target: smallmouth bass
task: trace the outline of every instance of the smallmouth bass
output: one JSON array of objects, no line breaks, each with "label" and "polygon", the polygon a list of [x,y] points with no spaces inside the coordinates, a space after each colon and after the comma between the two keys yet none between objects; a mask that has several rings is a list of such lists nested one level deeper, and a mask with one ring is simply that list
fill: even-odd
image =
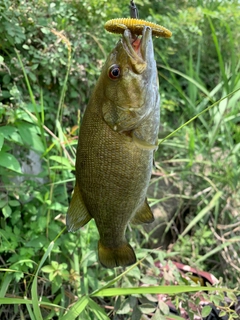
[{"label": "smallmouth bass", "polygon": [[67,226],[69,231],[75,231],[94,218],[100,235],[98,246],[99,261],[104,267],[111,268],[130,265],[136,262],[136,257],[132,248],[125,239],[125,231],[129,222],[137,224],[153,222],[154,218],[146,198],[146,194],[151,174],[154,151],[157,147],[157,142],[160,118],[160,98],[158,88],[158,80],[156,64],[154,57],[152,38],[152,29],[144,25],[141,40],[128,29],[124,30],[122,37],[109,55],[87,106],[80,129],[76,160],[76,182],[66,219]]}]

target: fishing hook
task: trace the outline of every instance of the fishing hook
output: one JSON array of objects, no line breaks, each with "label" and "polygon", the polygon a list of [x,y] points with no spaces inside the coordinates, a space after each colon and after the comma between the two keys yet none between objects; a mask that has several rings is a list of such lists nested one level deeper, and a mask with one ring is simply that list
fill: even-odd
[{"label": "fishing hook", "polygon": [[[130,9],[130,17],[134,19],[138,19],[139,16],[137,7],[136,6],[133,0],[131,0],[130,3],[129,7]],[[135,38],[132,43],[133,46],[133,43],[139,38],[137,37],[139,36],[135,35],[134,34]]]},{"label": "fishing hook", "polygon": [[130,17],[136,19],[138,19],[139,16],[137,7],[136,6],[133,0],[131,0],[130,3],[129,7],[130,9]]}]

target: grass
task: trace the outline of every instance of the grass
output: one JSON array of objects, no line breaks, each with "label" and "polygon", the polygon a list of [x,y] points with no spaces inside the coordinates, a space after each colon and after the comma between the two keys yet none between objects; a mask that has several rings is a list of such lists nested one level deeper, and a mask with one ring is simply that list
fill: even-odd
[{"label": "grass", "polygon": [[[97,317],[97,319],[110,319],[103,310],[92,298],[95,297],[111,297],[124,295],[125,296],[133,295],[160,294],[164,294],[175,295],[181,293],[206,291],[211,292],[217,291],[222,293],[227,292],[235,292],[227,288],[222,288],[194,286],[186,286],[181,285],[177,286],[156,286],[124,288],[108,288],[119,282],[119,281],[132,270],[141,263],[145,259],[142,259],[109,282],[102,287],[89,294],[79,296],[78,300],[73,304],[69,310],[65,310],[65,314],[60,319],[65,320],[75,319],[88,307]],[[39,299],[37,282],[38,282],[39,273],[48,256],[49,256],[54,246],[54,242],[51,242],[42,258],[34,275],[31,290],[32,299],[26,299],[28,298],[21,299],[0,297],[0,304],[5,305],[14,304],[18,305],[22,304],[26,305],[31,320],[41,320],[43,319],[40,306],[47,306],[53,309],[59,310],[61,307],[55,304],[46,302],[41,302]],[[6,270],[7,274],[12,272],[12,270]]]},{"label": "grass", "polygon": [[[141,260],[102,286],[101,285],[95,290],[91,292],[90,287],[90,280],[88,272],[88,266],[83,264],[84,256],[89,254],[86,244],[90,241],[89,236],[89,224],[80,239],[81,254],[73,253],[73,266],[74,270],[78,275],[82,274],[83,281],[81,291],[81,281],[77,277],[76,287],[76,291],[78,298],[69,308],[64,307],[65,303],[57,304],[50,302],[40,301],[45,297],[39,295],[38,283],[40,278],[40,273],[43,265],[50,256],[54,246],[54,242],[51,242],[41,259],[31,281],[31,299],[24,298],[24,299],[9,298],[5,297],[8,287],[12,281],[11,276],[12,272],[18,272],[15,270],[5,269],[6,275],[2,281],[0,301],[2,305],[14,304],[18,305],[22,304],[26,305],[29,317],[33,320],[49,319],[49,316],[43,318],[41,310],[43,306],[48,306],[51,310],[51,315],[57,314],[61,315],[61,319],[65,320],[78,318],[81,314],[87,310],[87,315],[92,314],[93,319],[110,319],[102,308],[93,299],[97,297],[112,297],[116,296],[168,294],[173,295],[183,294],[188,292],[213,291],[217,290],[213,287],[208,288],[204,287],[184,285],[172,286],[165,286],[131,287],[116,287],[115,285],[121,282],[128,274],[132,270],[145,260]],[[207,200],[203,207],[180,234],[179,239],[179,243],[193,229],[197,226],[199,222],[217,206],[220,198],[223,198],[223,194],[215,185],[211,178],[201,177],[205,179],[215,193],[212,194],[212,200]],[[56,137],[52,132],[47,131],[55,140],[55,145],[61,154],[64,149],[64,156],[48,156],[49,169],[50,173],[56,169],[69,170],[69,158],[73,160],[65,148],[62,143],[65,139],[62,130],[56,130],[63,138]],[[235,90],[203,110],[195,116],[164,138],[160,140],[160,144],[166,144],[172,137],[176,137],[179,132],[188,126],[194,121],[210,110],[217,107],[226,99],[230,104],[232,100],[239,91],[239,89]],[[230,246],[234,241],[239,241],[239,237],[236,237],[230,241],[227,241],[219,245],[206,254],[198,258],[194,263],[199,264],[205,261],[210,257],[225,248]],[[40,118],[36,118],[33,114],[24,109],[37,126],[45,128]],[[217,292],[232,292],[231,289],[218,287]],[[50,185],[50,195],[54,194],[55,183]],[[61,164],[56,166],[50,166],[50,160]],[[179,159],[177,161],[188,162],[195,161],[188,159]],[[219,121],[221,124],[225,122],[218,119],[216,125],[219,131]],[[51,209],[48,209],[48,222],[50,219]],[[27,83],[29,83],[26,74],[25,75]],[[157,203],[159,199],[153,200]],[[61,237],[59,232],[57,238]],[[217,131],[214,127],[213,132]],[[196,140],[194,144],[198,143]],[[29,90],[31,96],[31,90]]]}]

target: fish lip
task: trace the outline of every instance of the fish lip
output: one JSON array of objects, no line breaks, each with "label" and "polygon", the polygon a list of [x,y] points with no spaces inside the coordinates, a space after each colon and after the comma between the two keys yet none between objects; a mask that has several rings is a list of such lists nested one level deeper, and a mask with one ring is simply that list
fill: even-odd
[{"label": "fish lip", "polygon": [[128,29],[124,30],[122,41],[124,48],[126,52],[130,58],[132,65],[142,65],[142,67],[138,68],[140,72],[137,73],[141,73],[146,69],[147,59],[147,54],[149,45],[152,44],[152,30],[149,26],[144,26],[141,39],[140,40],[140,44],[137,49],[138,50],[134,50],[133,45],[134,41],[136,41],[136,35],[132,34],[132,32]]},{"label": "fish lip", "polygon": [[147,62],[147,54],[149,47],[153,45],[152,42],[152,30],[149,26],[145,26],[143,29],[143,32],[141,42],[141,46],[140,48],[143,59]]}]

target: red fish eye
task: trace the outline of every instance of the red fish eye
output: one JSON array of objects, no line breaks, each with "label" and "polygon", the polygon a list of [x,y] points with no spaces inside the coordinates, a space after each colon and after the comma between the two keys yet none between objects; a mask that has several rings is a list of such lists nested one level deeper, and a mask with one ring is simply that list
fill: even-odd
[{"label": "red fish eye", "polygon": [[120,67],[116,64],[113,65],[109,68],[108,75],[110,78],[114,80],[120,77],[121,72],[120,71]]}]

